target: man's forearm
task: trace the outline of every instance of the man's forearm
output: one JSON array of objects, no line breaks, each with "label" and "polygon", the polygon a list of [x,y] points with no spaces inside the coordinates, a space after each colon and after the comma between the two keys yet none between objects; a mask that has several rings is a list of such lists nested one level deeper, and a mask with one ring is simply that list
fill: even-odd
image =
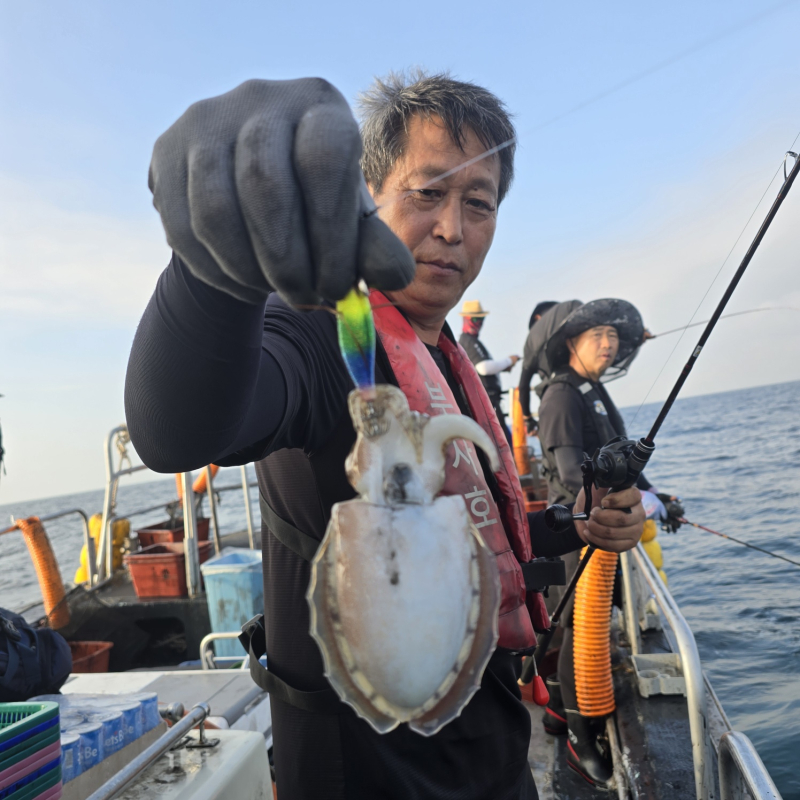
[{"label": "man's forearm", "polygon": [[511,367],[514,363],[511,358],[505,358],[503,359],[490,359],[479,362],[476,366],[476,370],[478,374],[485,377],[498,374]]},{"label": "man's forearm", "polygon": [[[195,279],[176,256],[162,275],[138,328],[131,351],[125,385],[125,412],[132,440],[143,462],[158,472],[175,472],[199,468],[236,448],[269,436],[281,421],[285,404],[286,388],[278,364],[262,351],[264,306],[241,302]],[[260,409],[255,419],[251,409],[258,396]]]}]

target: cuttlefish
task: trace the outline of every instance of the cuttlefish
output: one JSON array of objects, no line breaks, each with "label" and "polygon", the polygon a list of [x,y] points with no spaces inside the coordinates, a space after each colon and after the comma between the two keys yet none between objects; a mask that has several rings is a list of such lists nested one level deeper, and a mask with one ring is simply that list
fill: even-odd
[{"label": "cuttlefish", "polygon": [[420,735],[431,736],[459,715],[479,687],[483,671],[496,645],[500,590],[495,559],[472,522],[462,495],[436,497],[445,479],[445,447],[455,439],[469,439],[485,452],[494,471],[498,468],[498,456],[492,440],[474,420],[462,415],[429,416],[410,411],[405,395],[395,386],[378,385],[370,399],[357,389],[349,394],[349,409],[358,438],[345,463],[347,476],[359,497],[334,505],[326,533],[313,562],[307,597],[311,613],[311,633],[321,649],[327,678],[337,694],[379,733],[389,732],[403,722]]}]

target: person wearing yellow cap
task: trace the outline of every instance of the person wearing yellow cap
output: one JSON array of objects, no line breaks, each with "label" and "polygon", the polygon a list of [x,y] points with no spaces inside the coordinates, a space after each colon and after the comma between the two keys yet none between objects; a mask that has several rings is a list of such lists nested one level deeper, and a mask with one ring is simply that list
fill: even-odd
[{"label": "person wearing yellow cap", "polygon": [[479,300],[468,300],[463,303],[460,315],[463,319],[462,332],[458,342],[464,349],[476,369],[510,443],[510,432],[505,420],[505,414],[501,405],[502,388],[499,376],[500,372],[509,372],[519,360],[519,355],[512,355],[503,359],[494,359],[479,338],[480,331],[489,312],[483,308]]}]

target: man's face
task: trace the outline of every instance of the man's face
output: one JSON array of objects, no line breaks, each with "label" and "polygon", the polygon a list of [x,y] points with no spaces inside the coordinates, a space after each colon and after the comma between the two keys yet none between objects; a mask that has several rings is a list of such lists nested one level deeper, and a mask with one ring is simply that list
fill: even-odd
[{"label": "man's face", "polygon": [[598,380],[613,363],[619,348],[619,339],[617,331],[614,327],[600,325],[587,330],[572,339],[568,340],[568,345],[571,354],[570,365],[580,373],[586,372],[588,377]]},{"label": "man's face", "polygon": [[492,242],[495,231],[500,170],[499,158],[494,154],[421,189],[432,179],[485,152],[486,148],[472,131],[468,131],[463,150],[455,144],[442,124],[416,116],[410,121],[405,152],[386,179],[380,193],[375,195],[380,217],[407,246],[414,256],[417,266],[415,278],[405,289],[387,294],[400,305],[411,321],[425,328],[440,325],[478,275]]}]

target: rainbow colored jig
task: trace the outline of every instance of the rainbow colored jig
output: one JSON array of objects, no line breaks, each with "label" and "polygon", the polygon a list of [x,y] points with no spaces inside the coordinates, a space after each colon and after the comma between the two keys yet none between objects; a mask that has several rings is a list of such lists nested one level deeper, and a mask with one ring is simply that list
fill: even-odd
[{"label": "rainbow colored jig", "polygon": [[375,394],[375,358],[376,334],[369,297],[355,286],[345,297],[336,303],[338,340],[343,359],[356,387],[365,399],[373,398]]}]

